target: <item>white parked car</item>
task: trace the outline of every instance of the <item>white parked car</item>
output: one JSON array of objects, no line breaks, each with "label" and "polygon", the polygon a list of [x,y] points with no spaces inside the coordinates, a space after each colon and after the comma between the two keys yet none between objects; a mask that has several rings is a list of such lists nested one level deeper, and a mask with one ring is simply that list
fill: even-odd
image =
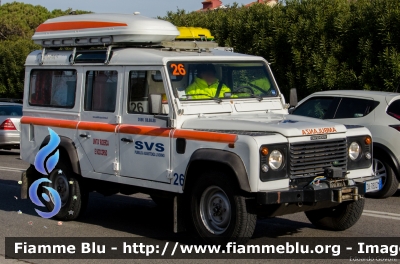
[{"label": "white parked car", "polygon": [[400,178],[400,141],[398,141],[400,134],[400,93],[393,93],[374,91],[352,90],[339,90],[335,91],[327,91],[314,93],[300,101],[291,114],[330,120],[350,126],[358,125],[367,127],[371,131],[373,138],[373,145],[374,171],[376,175],[382,176],[383,182],[383,187],[380,191],[370,194],[370,196],[385,198],[393,195],[398,189]]}]

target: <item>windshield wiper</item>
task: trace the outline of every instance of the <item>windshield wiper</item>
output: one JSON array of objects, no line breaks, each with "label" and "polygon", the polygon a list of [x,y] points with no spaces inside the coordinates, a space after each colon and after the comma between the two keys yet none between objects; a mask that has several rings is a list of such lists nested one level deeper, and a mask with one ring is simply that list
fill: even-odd
[{"label": "windshield wiper", "polygon": [[[239,92],[235,91],[236,92],[230,92],[233,94],[250,94],[251,99],[252,98],[256,98],[261,102],[264,98],[262,96],[250,93],[243,92]],[[246,97],[241,97],[244,98]],[[238,98],[240,98],[239,96]]]},{"label": "windshield wiper", "polygon": [[206,94],[190,94],[186,95],[186,94],[182,96],[186,96],[188,100],[188,97],[193,96],[206,96],[213,99],[218,103],[221,103],[222,101],[222,99],[220,98],[213,97]]},{"label": "windshield wiper", "polygon": [[259,95],[253,94],[251,94],[252,99],[253,98],[257,98],[259,102],[260,100],[260,103],[263,99],[263,97]]}]

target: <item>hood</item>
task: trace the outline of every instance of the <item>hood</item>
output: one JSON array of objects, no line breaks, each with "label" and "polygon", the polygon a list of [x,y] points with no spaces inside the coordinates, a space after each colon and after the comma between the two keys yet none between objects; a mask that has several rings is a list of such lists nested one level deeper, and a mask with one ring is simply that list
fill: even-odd
[{"label": "hood", "polygon": [[203,116],[187,120],[183,123],[182,128],[187,129],[196,129],[200,130],[204,129],[211,130],[234,130],[258,132],[271,132],[281,134],[286,137],[293,137],[309,135],[314,135],[338,133],[345,133],[346,129],[344,125],[318,119],[294,115],[267,113],[262,114],[241,115],[217,116]]}]

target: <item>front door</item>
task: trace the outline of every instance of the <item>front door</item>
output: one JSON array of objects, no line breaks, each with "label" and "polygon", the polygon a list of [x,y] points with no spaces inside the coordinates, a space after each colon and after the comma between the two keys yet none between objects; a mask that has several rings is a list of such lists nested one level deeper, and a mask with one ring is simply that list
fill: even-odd
[{"label": "front door", "polygon": [[157,182],[171,182],[168,178],[168,171],[170,167],[170,138],[171,130],[167,126],[167,121],[156,118],[150,113],[149,98],[149,94],[161,94],[163,101],[161,115],[165,117],[169,116],[169,109],[165,87],[165,78],[161,67],[125,67],[125,73],[122,118],[122,124],[119,129],[120,161],[120,175],[122,176],[149,180]]}]

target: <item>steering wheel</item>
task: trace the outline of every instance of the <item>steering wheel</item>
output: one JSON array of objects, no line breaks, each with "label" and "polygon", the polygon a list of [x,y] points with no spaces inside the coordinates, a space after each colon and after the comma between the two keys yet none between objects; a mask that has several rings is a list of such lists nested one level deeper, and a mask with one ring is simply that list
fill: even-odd
[{"label": "steering wheel", "polygon": [[254,94],[254,91],[252,87],[248,86],[244,85],[246,86],[240,86],[233,91],[233,92],[237,92],[243,89],[247,89],[251,91],[251,94]]}]

